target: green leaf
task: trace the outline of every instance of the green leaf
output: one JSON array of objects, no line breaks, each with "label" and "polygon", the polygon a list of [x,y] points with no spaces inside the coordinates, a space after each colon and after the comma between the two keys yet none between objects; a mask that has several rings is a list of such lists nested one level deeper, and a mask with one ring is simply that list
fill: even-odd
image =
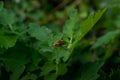
[{"label": "green leaf", "polygon": [[63,59],[63,61],[66,61],[68,59],[69,51],[60,47],[56,48],[55,48],[53,56],[52,55],[53,60],[56,59]]},{"label": "green leaf", "polygon": [[44,75],[48,75],[51,71],[56,70],[56,64],[54,64],[51,60],[50,62],[46,62],[42,68],[41,69],[42,71],[41,76]]},{"label": "green leaf", "polygon": [[89,63],[85,65],[84,66],[81,73],[81,77],[77,80],[96,80],[99,76],[97,73],[100,68],[102,67],[103,63],[104,62],[99,61],[101,62]]},{"label": "green leaf", "polygon": [[46,62],[42,68],[41,69],[42,71],[41,76],[44,76],[45,80],[56,80],[57,77],[61,75],[64,75],[67,71],[67,65],[63,63],[55,64],[51,61],[50,62]]},{"label": "green leaf", "polygon": [[63,28],[64,28],[63,31],[64,35],[69,38],[70,38],[74,35],[78,21],[77,10],[75,8],[71,13],[69,17],[71,19],[68,20]]},{"label": "green leaf", "polygon": [[80,31],[78,33],[77,37],[76,42],[83,38],[88,32],[88,31],[92,30],[91,29],[97,22],[101,17],[102,17],[103,13],[107,10],[105,9],[101,11],[99,11],[96,13],[89,16],[86,20],[81,23]]},{"label": "green leaf", "polygon": [[33,37],[34,37],[39,40],[43,42],[49,42],[52,37],[52,33],[51,30],[45,27],[41,27],[37,24],[33,23],[30,23],[29,26],[30,27],[29,30],[29,34]]},{"label": "green leaf", "polygon": [[[41,76],[44,76],[44,80],[56,80],[57,77],[56,72],[56,64],[55,64],[51,61],[47,62],[46,62],[41,69],[42,71]],[[54,71],[53,73],[51,72]]]},{"label": "green leaf", "polygon": [[6,49],[14,46],[18,38],[16,35],[9,35],[5,34],[1,29],[0,32],[0,47],[2,48],[6,48]]},{"label": "green leaf", "polygon": [[[64,75],[67,72],[67,67],[66,64],[63,63],[61,63],[57,65],[52,65],[52,66],[50,66],[51,64],[49,64],[46,66],[46,69],[45,68],[43,70],[45,70],[47,73],[46,75],[44,75],[44,80],[56,80],[57,77],[61,75]],[[51,72],[51,71],[54,71],[54,72]],[[47,72],[48,70],[49,72]],[[46,69],[48,69],[46,70]]]},{"label": "green leaf", "polygon": [[92,46],[92,49],[99,47],[103,45],[107,44],[117,36],[120,34],[120,30],[114,30],[116,31],[111,31],[107,33],[103,36],[98,39],[96,43]]},{"label": "green leaf", "polygon": [[61,64],[58,64],[58,68],[57,75],[59,76],[60,75],[64,75],[67,71],[67,65],[63,63],[59,63]]},{"label": "green leaf", "polygon": [[91,29],[101,17],[106,10],[105,8],[104,10],[100,11],[95,14],[90,15],[86,20],[81,23],[81,26],[79,30],[76,34],[76,36],[75,40],[71,46],[70,51],[70,56],[75,47],[79,42],[88,32],[88,31],[92,30]]},{"label": "green leaf", "polygon": [[[44,80],[56,80],[57,77],[56,72],[56,64],[54,64],[51,60],[50,62],[46,62],[41,69],[42,71],[41,76],[44,76]],[[55,71],[52,73],[50,72]]]},{"label": "green leaf", "polygon": [[14,23],[15,23],[16,20],[15,15],[14,13],[5,9],[4,9],[0,11],[0,23],[4,25],[10,25]]}]

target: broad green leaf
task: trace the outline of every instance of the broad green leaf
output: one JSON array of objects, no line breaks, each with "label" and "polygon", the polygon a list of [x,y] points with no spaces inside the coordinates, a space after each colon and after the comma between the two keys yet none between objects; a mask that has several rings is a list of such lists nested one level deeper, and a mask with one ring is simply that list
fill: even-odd
[{"label": "broad green leaf", "polygon": [[0,47],[3,48],[8,48],[13,47],[16,43],[18,37],[16,35],[12,34],[9,35],[5,34],[1,29],[0,31]]},{"label": "broad green leaf", "polygon": [[56,64],[55,64],[52,62],[46,62],[41,69],[42,71],[41,75],[48,75],[51,71],[56,70]]},{"label": "broad green leaf", "polygon": [[61,64],[58,64],[58,68],[57,75],[59,76],[60,75],[64,75],[67,71],[67,65],[63,63],[59,63]]},{"label": "broad green leaf", "polygon": [[103,64],[103,62],[99,61],[101,62],[97,61],[99,62],[92,63],[88,63],[85,65],[84,66],[81,73],[81,77],[77,80],[95,80],[100,76],[97,74],[99,70],[102,66]]},{"label": "broad green leaf", "polygon": [[91,29],[97,22],[102,16],[103,14],[106,10],[107,9],[103,9],[105,10],[99,11],[96,13],[89,16],[85,21],[81,22],[80,32],[79,30],[78,35],[76,41],[78,41],[85,36],[88,32],[88,31],[92,30]]},{"label": "broad green leaf", "polygon": [[[46,62],[41,69],[42,71],[41,76],[44,76],[44,80],[56,80],[57,77],[56,72],[56,63],[55,65],[52,61],[50,62]],[[50,72],[55,71],[52,73]]]},{"label": "broad green leaf", "polygon": [[[42,53],[40,52],[52,52],[52,49],[47,42],[43,43],[45,42],[38,41],[33,44],[34,50],[35,48],[38,52]],[[51,41],[50,40],[50,42],[51,42]]]},{"label": "broad green leaf", "polygon": [[70,15],[69,18],[71,19],[68,20],[63,28],[64,28],[63,31],[64,35],[69,38],[70,38],[74,35],[78,21],[77,10],[73,10]]},{"label": "broad green leaf", "polygon": [[93,49],[103,45],[107,44],[117,36],[120,34],[120,30],[114,30],[116,31],[111,31],[107,33],[103,36],[98,39],[96,43],[92,46]]},{"label": "broad green leaf", "polygon": [[63,63],[55,64],[51,61],[52,62],[46,62],[41,69],[42,71],[41,76],[44,76],[45,80],[55,80],[58,76],[63,75],[67,72],[67,68],[66,64]]},{"label": "broad green leaf", "polygon": [[[57,77],[61,75],[63,75],[67,72],[67,68],[66,65],[67,64],[61,63],[55,66],[57,67],[53,69],[56,69],[52,71],[54,71],[54,73],[53,73],[48,72],[50,73],[44,76],[44,80],[56,80]],[[48,64],[48,66],[49,66],[49,65]]]},{"label": "broad green leaf", "polygon": [[14,23],[15,23],[16,20],[15,15],[14,13],[5,9],[4,9],[0,11],[0,23],[4,25],[10,25]]},{"label": "broad green leaf", "polygon": [[79,42],[88,32],[88,31],[92,30],[91,29],[101,17],[106,10],[105,8],[104,10],[100,11],[95,14],[90,15],[86,20],[81,23],[81,26],[79,30],[76,34],[76,36],[75,40],[72,45],[70,49],[70,56],[75,47]]},{"label": "broad green leaf", "polygon": [[29,26],[30,27],[29,30],[29,34],[33,37],[34,37],[39,40],[43,42],[47,42],[51,40],[52,36],[52,34],[51,30],[45,27],[41,27],[37,24],[33,23],[30,23]]},{"label": "broad green leaf", "polygon": [[63,59],[63,61],[66,61],[68,59],[69,51],[63,48],[59,47],[54,49],[54,53],[52,57],[53,61],[55,59]]},{"label": "broad green leaf", "polygon": [[[41,69],[42,71],[41,76],[44,76],[44,80],[56,80],[57,77],[56,72],[56,64],[54,64],[51,60],[50,62],[46,62]],[[50,72],[55,71],[52,73]]]}]

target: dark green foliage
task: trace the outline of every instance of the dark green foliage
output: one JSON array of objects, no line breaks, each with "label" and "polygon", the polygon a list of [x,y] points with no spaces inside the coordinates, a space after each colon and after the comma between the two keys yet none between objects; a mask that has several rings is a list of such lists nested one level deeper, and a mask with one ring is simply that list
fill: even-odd
[{"label": "dark green foliage", "polygon": [[[115,77],[120,75],[120,65],[119,67],[120,60],[119,47],[120,49],[119,41],[120,29],[119,25],[120,19],[119,15],[115,16],[116,12],[112,13],[113,9],[107,4],[108,9],[102,9],[96,12],[95,10],[100,7],[96,4],[102,5],[102,2],[97,3],[95,0],[91,1],[82,1],[80,6],[78,5],[80,2],[76,0],[75,1],[69,0],[63,1],[65,0],[58,1],[50,0],[52,1],[44,0],[40,1],[36,0],[29,0],[28,2],[24,0],[12,0],[11,2],[9,1],[0,2],[0,80],[115,80],[120,79],[119,77]],[[95,12],[91,13],[88,9],[89,7],[93,8]],[[65,20],[56,20],[60,18]],[[59,7],[67,7],[64,9]],[[107,14],[111,13],[111,16],[107,15]],[[62,5],[58,3],[63,2]],[[95,4],[89,4],[93,2]],[[58,26],[64,26],[59,28]],[[55,2],[55,4],[51,2]],[[55,5],[59,4],[59,6]],[[101,36],[100,38],[97,36]],[[92,27],[95,26],[95,28]],[[115,26],[115,28],[112,27]],[[67,18],[68,15],[68,20]]]}]

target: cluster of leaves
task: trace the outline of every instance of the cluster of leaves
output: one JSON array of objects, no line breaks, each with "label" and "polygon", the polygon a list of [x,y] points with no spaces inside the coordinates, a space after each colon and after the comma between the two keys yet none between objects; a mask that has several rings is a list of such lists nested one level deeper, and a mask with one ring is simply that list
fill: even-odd
[{"label": "cluster of leaves", "polygon": [[[20,6],[23,6],[18,8],[18,4],[13,3],[12,7],[15,11],[9,10],[4,8],[4,6],[3,2],[0,2],[0,73],[1,71],[0,78],[2,80],[110,80],[119,79],[119,77],[115,78],[120,74],[120,69],[117,67],[120,61],[120,55],[118,54],[114,54],[117,47],[119,50],[119,44],[115,44],[119,42],[119,33],[120,35],[119,23],[120,19],[118,14],[114,19],[115,23],[110,21],[114,18],[109,18],[117,13],[115,13],[112,15],[108,16],[110,9],[107,13],[103,18],[104,19],[109,19],[109,21],[107,20],[106,21],[102,20],[98,24],[100,25],[95,25],[100,28],[94,28],[97,30],[92,30],[91,29],[101,17],[106,10],[106,9],[99,11],[94,14],[92,14],[86,19],[82,21],[81,22],[81,17],[77,12],[77,10],[72,10],[73,7],[69,9],[70,15],[69,13],[69,18],[66,22],[61,33],[61,31],[54,31],[53,28],[45,26],[41,26],[35,22],[39,23],[39,19],[43,21],[47,22],[48,16],[44,14],[46,13],[40,13],[43,11],[34,11],[37,6],[38,9],[39,5],[36,5],[37,0],[33,1],[33,0],[29,1],[21,0]],[[82,39],[90,30],[97,35],[98,30],[100,29],[101,25],[107,26],[106,34],[99,38],[98,39],[96,37],[92,38],[87,37],[87,40],[82,40]],[[45,2],[43,0],[41,5],[46,4],[46,6],[45,10],[49,12],[48,6],[48,4],[51,10],[53,8],[51,7],[50,6],[49,1],[45,0],[48,3],[43,3]],[[83,8],[84,10],[82,14],[82,18],[86,16],[86,8]],[[96,38],[97,40],[95,44],[90,48],[91,44],[89,44],[95,40]],[[113,27],[114,25],[118,28],[111,31],[111,27]],[[35,6],[31,8],[31,4],[35,4]],[[70,1],[66,0],[66,3]],[[64,41],[61,44],[60,41]],[[108,28],[111,23],[110,28]],[[114,65],[109,65],[112,64]]]}]

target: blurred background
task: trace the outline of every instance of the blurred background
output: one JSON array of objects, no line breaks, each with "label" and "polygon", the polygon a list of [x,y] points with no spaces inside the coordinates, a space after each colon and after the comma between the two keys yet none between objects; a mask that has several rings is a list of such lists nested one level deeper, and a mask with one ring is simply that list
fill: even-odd
[{"label": "blurred background", "polygon": [[26,24],[30,22],[31,21],[33,21],[37,23],[42,25],[53,26],[57,26],[62,27],[62,26],[68,18],[69,12],[74,8],[76,8],[77,9],[79,14],[78,14],[81,20],[82,20],[88,17],[88,15],[89,15],[97,11],[106,7],[109,9],[107,11],[103,18],[103,20],[101,19],[99,27],[96,27],[97,30],[98,28],[100,32],[99,34],[103,33],[106,27],[109,31],[109,29],[113,29],[117,27],[119,22],[118,20],[120,16],[119,17],[120,9],[119,11],[120,6],[119,5],[120,1],[118,0],[111,0],[113,1],[105,0],[0,0],[5,2],[5,7],[15,12],[17,16],[18,16],[20,21],[24,21]]}]

